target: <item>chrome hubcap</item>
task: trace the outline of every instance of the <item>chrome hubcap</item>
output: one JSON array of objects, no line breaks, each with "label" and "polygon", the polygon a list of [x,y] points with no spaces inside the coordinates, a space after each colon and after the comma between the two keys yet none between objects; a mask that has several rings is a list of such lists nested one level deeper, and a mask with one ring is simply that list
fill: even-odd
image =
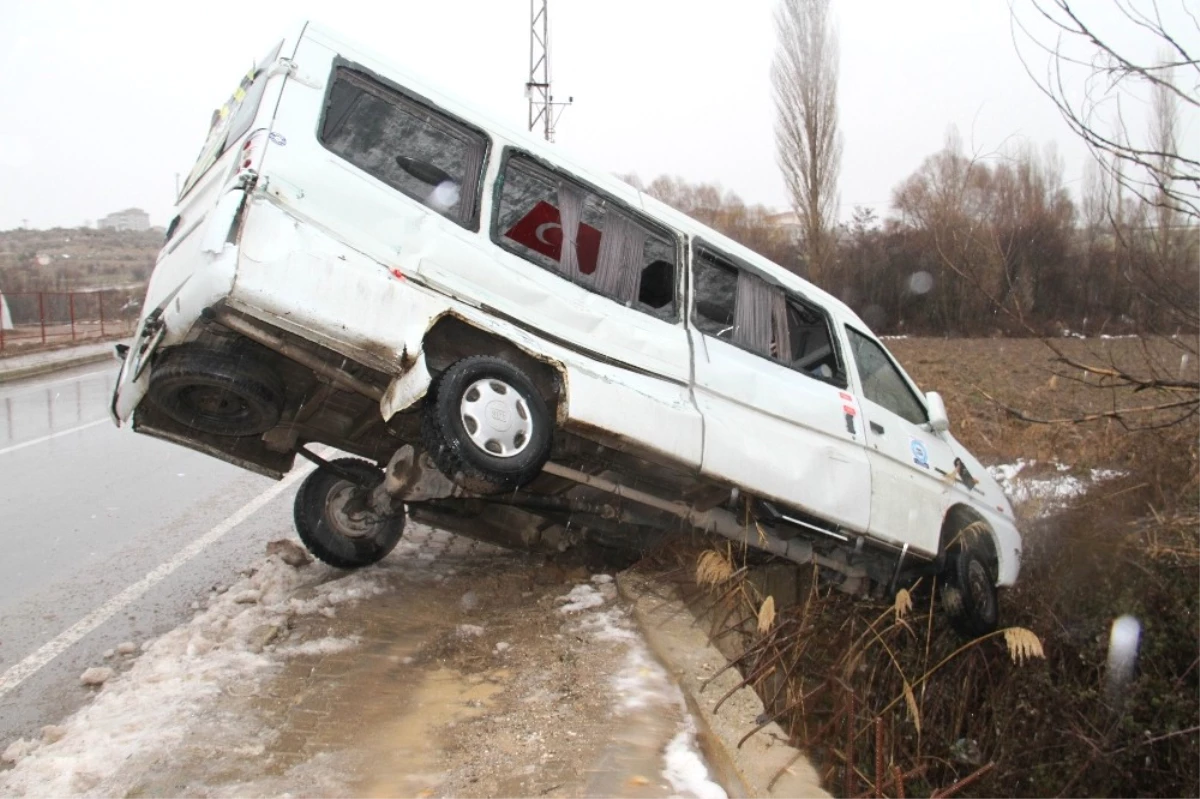
[{"label": "chrome hubcap", "polygon": [[465,429],[471,441],[482,450],[495,457],[507,458],[515,456],[525,450],[533,432],[533,425],[527,402],[516,389],[499,379],[487,378],[473,382],[464,393],[460,405],[460,415]]}]

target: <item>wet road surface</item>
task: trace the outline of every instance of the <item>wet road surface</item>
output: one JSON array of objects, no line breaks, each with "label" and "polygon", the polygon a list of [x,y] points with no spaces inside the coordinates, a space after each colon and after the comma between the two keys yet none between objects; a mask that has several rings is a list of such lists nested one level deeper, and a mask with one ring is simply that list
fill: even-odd
[{"label": "wet road surface", "polygon": [[[125,640],[139,643],[177,625],[190,611],[191,603],[262,552],[265,541],[290,534],[290,491],[281,492],[228,535],[187,560],[178,560],[180,552],[275,483],[188,450],[116,428],[106,413],[117,369],[104,363],[0,385],[0,745],[62,719],[90,695],[77,678],[88,666],[105,665],[102,654]],[[167,564],[177,569],[133,599],[121,593]],[[75,643],[71,628],[101,607],[109,617]]]}]

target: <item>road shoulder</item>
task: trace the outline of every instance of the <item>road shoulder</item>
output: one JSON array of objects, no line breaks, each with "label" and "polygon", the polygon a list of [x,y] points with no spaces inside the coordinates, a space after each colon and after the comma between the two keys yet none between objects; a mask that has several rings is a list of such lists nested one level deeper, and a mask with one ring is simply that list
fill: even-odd
[{"label": "road shoulder", "polygon": [[[735,668],[725,671],[706,684],[706,680],[728,663],[725,657],[709,642],[708,637],[673,586],[627,571],[616,580],[622,597],[631,605],[635,619],[650,647],[682,689],[689,707],[700,726],[700,742],[717,779],[732,796],[763,797],[827,797],[831,795],[821,788],[817,773],[803,752],[788,744],[788,735],[773,722],[742,742],[742,738],[756,726],[766,710],[756,693],[749,687],[737,688],[743,677]],[[719,698],[732,691],[732,695],[722,703],[718,713],[711,710]]]}]

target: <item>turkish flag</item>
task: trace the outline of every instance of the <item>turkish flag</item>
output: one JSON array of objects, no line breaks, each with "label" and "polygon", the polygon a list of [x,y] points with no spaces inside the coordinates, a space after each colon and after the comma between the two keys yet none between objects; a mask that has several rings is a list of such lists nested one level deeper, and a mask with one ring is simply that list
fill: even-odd
[{"label": "turkish flag", "polygon": [[[563,238],[559,210],[545,201],[539,201],[532,209],[505,233],[506,237],[559,263]],[[581,222],[577,235],[576,248],[581,273],[591,275],[596,268],[601,235],[599,230]]]}]

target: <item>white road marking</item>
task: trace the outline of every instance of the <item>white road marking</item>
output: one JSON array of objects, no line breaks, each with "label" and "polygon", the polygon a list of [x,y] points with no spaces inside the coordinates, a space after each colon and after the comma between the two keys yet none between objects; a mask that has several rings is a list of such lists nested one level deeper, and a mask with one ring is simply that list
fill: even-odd
[{"label": "white road marking", "polygon": [[83,425],[61,431],[24,442],[4,449],[0,449],[0,455],[4,455],[60,437],[71,434],[103,424],[113,425],[112,420],[106,417]]},{"label": "white road marking", "polygon": [[177,553],[174,557],[159,566],[109,600],[52,640],[0,675],[0,700],[59,655],[146,594],[150,590],[204,550],[227,534],[314,469],[310,466],[292,472],[279,482],[250,501],[233,514]]},{"label": "white road marking", "polygon": [[9,399],[38,393],[51,387],[84,380],[88,378],[103,375],[109,375],[116,376],[117,370],[112,368],[89,372],[69,378],[28,386],[21,386],[22,390],[14,393],[8,393],[0,392],[0,399]]}]

